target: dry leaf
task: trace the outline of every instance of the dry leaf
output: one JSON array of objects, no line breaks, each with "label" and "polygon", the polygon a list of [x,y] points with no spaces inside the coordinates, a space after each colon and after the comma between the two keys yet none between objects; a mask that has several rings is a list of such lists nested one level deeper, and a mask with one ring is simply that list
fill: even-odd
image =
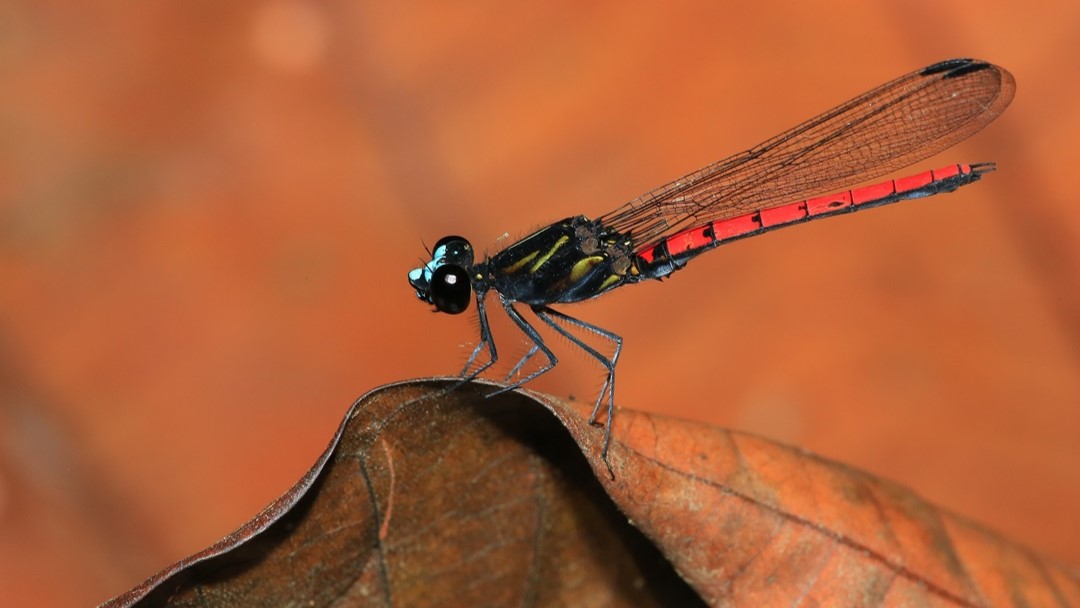
[{"label": "dry leaf", "polygon": [[807,453],[759,438],[629,410],[618,412],[610,458],[614,480],[598,457],[603,431],[587,424],[590,407],[527,391],[484,399],[491,387],[476,383],[447,393],[453,381],[417,381],[380,388],[359,399],[321,459],[292,490],[222,542],[167,569],[105,606],[209,605],[396,606],[531,605],[535,606],[850,605],[1056,606],[1080,604],[1080,577],[956,516],[941,512],[901,487]]}]

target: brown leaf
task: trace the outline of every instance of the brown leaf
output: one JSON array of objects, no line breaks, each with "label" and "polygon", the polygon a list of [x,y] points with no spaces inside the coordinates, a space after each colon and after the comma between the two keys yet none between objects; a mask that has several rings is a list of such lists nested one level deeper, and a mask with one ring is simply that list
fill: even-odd
[{"label": "brown leaf", "polygon": [[484,400],[488,387],[476,384],[448,393],[446,381],[419,381],[380,388],[357,401],[322,458],[292,490],[222,542],[161,572],[106,606],[263,605],[335,606],[611,605],[712,605],[951,605],[960,606],[1080,604],[1080,577],[957,517],[941,512],[898,486],[789,447],[755,437],[631,411],[618,412],[610,458],[615,480],[598,458],[602,431],[587,424],[590,407],[526,391]]},{"label": "brown leaf", "polygon": [[702,603],[652,544],[619,513],[590,472],[580,452],[557,420],[522,393],[484,399],[490,388],[475,384],[446,394],[447,382],[413,382],[381,388],[359,399],[319,462],[293,489],[249,523],[213,547],[162,572],[106,606],[267,605],[339,606],[614,605],[693,605]]}]

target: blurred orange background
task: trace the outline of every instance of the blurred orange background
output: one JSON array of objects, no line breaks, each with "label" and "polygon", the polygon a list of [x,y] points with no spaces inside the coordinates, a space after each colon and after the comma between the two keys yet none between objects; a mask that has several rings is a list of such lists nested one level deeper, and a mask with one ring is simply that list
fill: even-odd
[{"label": "blurred orange background", "polygon": [[[457,372],[477,334],[473,316],[434,315],[417,301],[404,276],[440,236],[457,233],[489,251],[563,216],[602,213],[658,185],[753,144],[895,76],[952,56],[974,56],[1006,66],[1019,83],[1014,105],[984,132],[910,172],[957,162],[998,161],[999,171],[957,193],[795,228],[725,246],[664,282],[634,286],[565,310],[625,336],[618,384],[620,405],[756,432],[901,482],[933,501],[1073,566],[1080,565],[1080,228],[1073,176],[1080,130],[1080,3],[997,6],[983,2],[805,3],[786,4],[560,2],[515,6],[503,3],[247,2],[16,2],[0,6],[0,496],[0,605],[81,606],[102,601],[232,530],[289,487],[316,460],[354,397],[385,382]],[[553,337],[563,363],[533,388],[590,400],[604,379],[598,366]],[[500,318],[494,327],[504,357],[525,352],[524,341]]]}]

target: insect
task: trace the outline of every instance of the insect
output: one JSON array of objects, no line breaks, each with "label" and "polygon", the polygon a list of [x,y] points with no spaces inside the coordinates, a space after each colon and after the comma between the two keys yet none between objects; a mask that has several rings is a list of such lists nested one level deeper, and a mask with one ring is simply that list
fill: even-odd
[{"label": "insect", "polygon": [[[489,326],[485,299],[494,290],[504,311],[531,342],[531,349],[512,367],[507,383],[538,353],[547,362],[493,394],[517,388],[555,367],[558,359],[535,328],[514,305],[526,305],[538,319],[601,363],[608,373],[589,420],[595,426],[606,399],[606,421],[601,455],[606,465],[614,413],[616,365],[624,343],[619,335],[556,310],[553,306],[591,299],[628,284],[667,277],[700,254],[729,242],[799,223],[951,191],[974,182],[995,168],[994,163],[959,164],[854,189],[850,185],[877,178],[929,157],[976,133],[1003,112],[1014,96],[1014,78],[1003,68],[975,59],[952,59],[909,73],[861,95],[764,142],[672,182],[593,219],[580,215],[560,220],[476,262],[472,245],[462,236],[446,236],[436,243],[429,262],[407,274],[418,298],[443,313],[458,314],[466,311],[475,293],[481,337],[461,373],[463,383],[474,378],[499,360]],[[572,334],[565,325],[587,330],[614,345],[610,358]],[[488,359],[472,369],[486,347]]]}]

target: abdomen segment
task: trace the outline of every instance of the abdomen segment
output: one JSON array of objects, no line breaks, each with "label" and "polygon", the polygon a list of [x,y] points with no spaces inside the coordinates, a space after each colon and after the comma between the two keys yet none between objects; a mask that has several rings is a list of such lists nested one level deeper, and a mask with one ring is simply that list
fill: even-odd
[{"label": "abdomen segment", "polygon": [[662,278],[683,267],[689,260],[706,251],[731,241],[756,235],[778,228],[821,218],[879,206],[914,198],[919,198],[952,191],[962,186],[979,180],[984,173],[994,170],[993,162],[971,165],[953,165],[907,177],[890,180],[869,186],[785,204],[730,218],[715,221],[682,231],[648,246],[637,253],[635,259],[641,278]]}]

